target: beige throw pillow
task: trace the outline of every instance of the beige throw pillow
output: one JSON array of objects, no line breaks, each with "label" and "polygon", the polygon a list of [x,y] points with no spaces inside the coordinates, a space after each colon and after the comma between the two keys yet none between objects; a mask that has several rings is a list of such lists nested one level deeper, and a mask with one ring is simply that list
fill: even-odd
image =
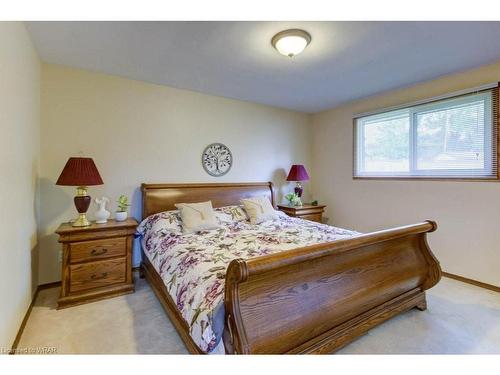
[{"label": "beige throw pillow", "polygon": [[278,214],[274,209],[269,199],[265,197],[258,197],[254,198],[242,199],[241,201],[250,220],[251,224],[258,224],[268,220],[278,219]]},{"label": "beige throw pillow", "polygon": [[182,222],[183,233],[187,234],[190,233],[206,230],[215,229],[219,227],[219,225],[214,212],[211,201],[199,203],[180,203],[175,205],[179,210]]}]

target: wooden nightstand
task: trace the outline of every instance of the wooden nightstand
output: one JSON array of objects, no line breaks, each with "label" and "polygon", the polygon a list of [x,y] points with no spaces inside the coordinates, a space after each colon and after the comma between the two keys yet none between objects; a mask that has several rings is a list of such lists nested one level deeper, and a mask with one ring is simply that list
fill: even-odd
[{"label": "wooden nightstand", "polygon": [[279,205],[277,206],[279,210],[284,212],[288,215],[292,217],[297,217],[303,219],[317,222],[322,223],[322,216],[324,211],[325,205],[319,205],[315,206],[307,204],[302,205],[304,206],[295,206]]},{"label": "wooden nightstand", "polygon": [[56,232],[59,236],[59,241],[63,246],[61,292],[58,301],[58,309],[133,292],[134,286],[132,275],[132,253],[133,235],[138,224],[135,219],[130,218],[120,223],[110,219],[106,224],[93,224],[88,227],[72,227],[70,223],[62,223]]}]

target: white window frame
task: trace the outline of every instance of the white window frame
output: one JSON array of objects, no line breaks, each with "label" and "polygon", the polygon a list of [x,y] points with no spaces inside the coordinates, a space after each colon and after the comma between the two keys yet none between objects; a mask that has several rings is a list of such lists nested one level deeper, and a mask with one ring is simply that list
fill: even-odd
[{"label": "white window frame", "polygon": [[[492,100],[495,96],[490,88],[481,92],[471,92],[464,94],[420,102],[413,105],[407,105],[355,117],[354,122],[353,178],[358,179],[416,179],[445,180],[499,180],[498,171],[494,164],[493,152],[497,151],[497,125],[494,117]],[[485,124],[492,124],[484,128],[484,154],[485,166],[482,170],[476,169],[417,169],[418,156],[417,137],[417,123],[416,116],[423,113],[436,111],[441,108],[450,108],[480,100],[484,101]],[[408,114],[409,118],[409,148],[408,152],[409,164],[409,172],[363,172],[364,166],[364,127],[368,121],[371,122],[378,117],[385,118],[388,112]]]}]

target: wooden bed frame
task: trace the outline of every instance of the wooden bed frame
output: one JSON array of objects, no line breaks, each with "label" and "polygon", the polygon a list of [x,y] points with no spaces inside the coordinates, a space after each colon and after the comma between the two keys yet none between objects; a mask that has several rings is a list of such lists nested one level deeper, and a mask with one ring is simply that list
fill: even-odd
[{"label": "wooden bed frame", "polygon": [[[386,320],[411,308],[426,309],[425,291],[435,285],[441,279],[441,268],[426,242],[426,233],[437,229],[436,222],[427,221],[422,223],[366,234],[350,239],[299,248],[246,260],[233,260],[227,269],[225,289],[225,328],[223,337],[226,353],[243,354],[298,353],[331,353]],[[238,204],[241,198],[267,195],[275,206],[273,184],[263,183],[165,184],[142,184],[143,204],[143,218],[158,212],[175,209],[174,204],[180,202],[197,202],[211,200],[215,207]],[[177,309],[162,280],[146,256],[142,253],[141,275],[147,279],[191,353],[202,353],[189,335],[189,327]]]}]

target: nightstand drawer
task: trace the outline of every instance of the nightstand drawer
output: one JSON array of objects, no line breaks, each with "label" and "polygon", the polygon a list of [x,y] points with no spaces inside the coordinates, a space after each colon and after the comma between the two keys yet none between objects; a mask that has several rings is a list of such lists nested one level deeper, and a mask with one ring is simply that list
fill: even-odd
[{"label": "nightstand drawer", "polygon": [[115,283],[121,283],[126,281],[126,261],[125,257],[120,259],[113,259],[75,265],[70,265],[70,292],[74,292],[106,286]]},{"label": "nightstand drawer", "polygon": [[116,238],[79,242],[71,243],[70,248],[70,262],[73,263],[97,260],[106,258],[126,255],[126,237],[120,237]]},{"label": "nightstand drawer", "polygon": [[318,214],[314,214],[302,215],[298,217],[301,219],[317,222],[321,223],[322,219],[322,214],[320,213]]},{"label": "nightstand drawer", "polygon": [[63,250],[61,276],[61,290],[58,302],[58,309],[124,294],[134,292],[134,283],[131,266],[133,237],[136,228],[138,224],[136,220],[129,217],[126,221],[119,222],[112,220],[102,224],[93,223],[86,227],[74,227],[68,222],[61,224],[56,232],[62,245]]}]

